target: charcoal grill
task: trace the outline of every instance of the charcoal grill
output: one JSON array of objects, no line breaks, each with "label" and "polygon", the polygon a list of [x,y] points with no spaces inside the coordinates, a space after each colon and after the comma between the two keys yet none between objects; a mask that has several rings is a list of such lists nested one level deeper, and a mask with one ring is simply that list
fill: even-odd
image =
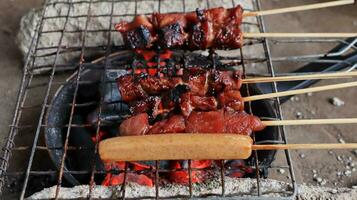
[{"label": "charcoal grill", "polygon": [[[89,175],[88,185],[90,185],[88,198],[91,198],[95,175],[102,172],[96,169],[94,160],[89,170],[71,171],[63,169],[67,153],[62,154],[60,164],[58,169],[52,166],[46,153],[57,148],[49,149],[44,145],[42,140],[45,128],[49,128],[46,122],[46,114],[50,108],[54,92],[60,87],[68,84],[67,76],[75,69],[79,71],[70,79],[75,82],[72,102],[68,105],[70,109],[69,115],[68,130],[80,126],[73,122],[73,114],[76,108],[89,106],[75,101],[80,86],[87,83],[80,80],[86,69],[106,71],[117,68],[110,61],[109,56],[114,52],[125,50],[125,46],[112,44],[115,37],[121,37],[113,29],[113,25],[119,17],[129,18],[138,14],[148,14],[153,11],[143,13],[137,8],[140,4],[150,2],[158,12],[162,11],[165,0],[152,1],[148,0],[108,0],[96,1],[92,0],[70,1],[55,1],[47,0],[44,5],[24,66],[24,72],[12,123],[10,129],[8,137],[4,145],[0,169],[0,190],[4,197],[14,197],[22,199],[45,187],[56,185],[59,191],[60,186],[66,186],[65,175],[75,173]],[[218,51],[216,57],[223,63],[230,63],[241,68],[245,75],[262,75],[274,77],[278,75],[273,64],[291,62],[299,64],[311,63],[305,66],[317,65],[325,67],[319,71],[330,69],[340,69],[352,70],[357,67],[356,51],[357,53],[356,39],[341,40],[329,39],[270,40],[269,39],[247,41],[242,49],[231,51]],[[270,50],[271,46],[280,45],[298,46],[306,43],[316,43],[337,44],[336,48],[328,53],[313,55],[278,57],[272,57]],[[192,190],[193,184],[188,185],[188,195],[170,196],[169,198],[179,197],[184,198],[213,196],[218,197],[233,197],[239,199],[269,199],[268,194],[261,191],[261,177],[258,173],[255,177],[257,187],[249,194],[225,194],[225,177],[221,174],[221,193],[201,196],[194,196]],[[280,192],[274,199],[294,199],[297,190],[294,173],[289,151],[285,150],[285,164],[277,166],[270,166],[270,168],[284,168],[288,170],[288,178],[291,186],[289,190]],[[41,46],[38,41],[47,34],[56,33],[60,35],[58,42],[55,46]],[[64,35],[80,33],[80,45],[67,46],[62,43]],[[108,27],[104,29],[90,29],[90,21],[95,18],[105,18],[108,22]],[[92,46],[86,44],[89,36],[96,34],[105,35],[106,43]],[[261,32],[265,32],[265,25],[262,17],[257,17],[251,22],[245,22],[243,26],[252,26]],[[46,20],[58,20],[63,19],[63,26],[57,30],[44,30]],[[283,119],[283,113],[280,98],[270,99],[276,113],[276,119]],[[68,25],[71,19],[82,19],[85,23],[85,28],[78,30],[68,30]],[[75,62],[59,63],[62,54],[77,52],[80,56]],[[194,9],[189,7],[194,0],[174,0],[182,5],[170,11],[186,11]],[[134,3],[134,13],[117,13],[114,9],[124,4]],[[258,44],[263,50],[261,57],[247,55],[246,50]],[[86,15],[77,15],[70,10],[79,4],[86,4],[88,7]],[[91,8],[103,3],[109,6],[109,12],[104,14],[91,12]],[[278,127],[279,139],[267,142],[287,144],[284,127]],[[54,6],[62,6],[65,12],[49,15],[46,10]],[[64,146],[59,148],[65,152],[77,149],[68,145],[69,130],[64,139]],[[89,57],[95,55],[104,57],[102,65],[92,63]],[[276,82],[262,86],[268,91],[277,92],[278,86]],[[253,155],[255,159],[254,166],[256,170],[262,168],[256,151]],[[202,2],[201,6],[208,7],[215,7],[217,3],[208,0]],[[224,1],[226,7],[234,7],[240,1]],[[42,64],[36,61],[44,58],[53,60],[53,64]],[[157,183],[155,195],[146,198],[162,198]],[[259,0],[253,0],[254,10],[260,10],[261,6]],[[126,184],[122,184],[122,198],[125,199],[125,192]],[[100,119],[95,133],[98,135],[101,127]],[[97,151],[97,143],[93,149],[93,156]],[[22,163],[20,167],[12,167],[17,163]],[[37,74],[39,70],[45,71],[45,74]],[[217,170],[221,172],[227,170],[223,168]],[[155,169],[156,179],[160,179]],[[312,82],[299,82],[306,85]],[[253,91],[247,90],[248,95]],[[105,102],[102,97],[100,103]],[[250,105],[250,111],[254,112]],[[315,73],[309,71],[302,72]]]}]

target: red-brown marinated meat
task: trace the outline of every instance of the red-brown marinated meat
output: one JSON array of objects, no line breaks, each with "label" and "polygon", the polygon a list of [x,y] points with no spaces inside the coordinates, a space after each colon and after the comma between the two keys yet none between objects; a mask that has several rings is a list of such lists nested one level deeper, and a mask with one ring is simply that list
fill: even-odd
[{"label": "red-brown marinated meat", "polygon": [[224,124],[224,114],[223,110],[217,110],[219,111],[199,112],[192,112],[186,121],[186,132],[189,133],[223,133],[225,129]]},{"label": "red-brown marinated meat", "polygon": [[210,111],[217,110],[217,106],[218,104],[216,99],[212,96],[208,97],[204,96],[196,96],[189,92],[182,95],[181,96],[180,108],[182,113],[185,117],[188,117],[191,113],[193,110],[206,111]]},{"label": "red-brown marinated meat", "polygon": [[151,95],[155,95],[159,94],[164,91],[166,91],[172,88],[181,83],[182,83],[182,80],[179,78],[174,77],[172,78],[164,77],[150,76],[146,76],[148,77],[143,77],[139,79],[139,82],[141,86],[144,90],[147,93]]},{"label": "red-brown marinated meat", "polygon": [[209,88],[209,71],[206,70],[201,68],[190,68],[192,69],[185,70],[182,78],[185,83],[189,86],[190,90],[193,95],[203,96],[206,95],[207,92]]},{"label": "red-brown marinated meat", "polygon": [[134,48],[149,48],[153,46],[155,42],[160,46],[164,48],[184,48],[192,50],[212,48],[223,49],[229,48],[233,49],[242,47],[242,34],[240,30],[240,26],[242,21],[242,17],[243,9],[239,6],[228,9],[221,7],[204,10],[199,10],[195,12],[162,14],[156,13],[150,17],[138,16],[131,23],[125,22],[119,23],[116,27],[123,35],[125,40],[129,47]]},{"label": "red-brown marinated meat", "polygon": [[144,113],[143,113],[136,115],[129,118],[123,121],[120,125],[119,129],[120,135],[125,136],[143,135],[146,134],[150,127],[149,128],[148,114]]},{"label": "red-brown marinated meat", "polygon": [[127,22],[123,21],[115,25],[116,30],[117,30],[122,34],[125,44],[129,47],[133,49],[151,48],[157,39],[157,36],[155,31],[154,30],[154,24],[152,23],[152,19],[147,17],[144,15],[138,15],[140,16],[136,16],[132,22]]},{"label": "red-brown marinated meat", "polygon": [[223,108],[230,108],[236,111],[243,111],[244,109],[244,102],[242,98],[241,94],[239,90],[227,90],[229,91],[224,91],[218,95],[218,99],[220,107]]},{"label": "red-brown marinated meat", "polygon": [[217,110],[219,111],[201,112],[192,112],[188,118],[186,122],[186,132],[189,133],[232,133],[246,135],[250,135],[254,131],[258,131],[262,130],[266,127],[257,116],[250,115],[243,111],[239,112],[230,110]]},{"label": "red-brown marinated meat", "polygon": [[238,90],[241,88],[242,82],[241,75],[240,71],[225,71],[213,70],[212,69],[209,84],[210,82],[210,88],[216,93],[223,91],[232,90]]},{"label": "red-brown marinated meat", "polygon": [[134,77],[131,75],[126,75],[119,77],[117,80],[117,84],[121,95],[121,99],[125,102],[129,102],[135,100],[139,100],[147,97],[147,95],[140,85],[134,81]]},{"label": "red-brown marinated meat", "polygon": [[155,96],[151,96],[147,98],[148,99],[138,101],[134,103],[134,104],[130,106],[130,110],[133,115],[139,114],[142,113],[148,113],[150,117],[150,118],[154,119],[159,115],[170,112],[173,108],[174,107],[168,108],[164,108],[161,97]]},{"label": "red-brown marinated meat", "polygon": [[240,112],[228,110],[226,110],[224,114],[225,132],[226,133],[237,133],[243,135],[251,135],[252,132],[263,130],[265,126],[260,120],[258,117],[248,114],[244,111]]},{"label": "red-brown marinated meat", "polygon": [[150,129],[147,134],[154,134],[173,133],[184,133],[185,131],[185,120],[183,116],[179,115],[173,115],[166,119],[162,120],[155,123]]}]

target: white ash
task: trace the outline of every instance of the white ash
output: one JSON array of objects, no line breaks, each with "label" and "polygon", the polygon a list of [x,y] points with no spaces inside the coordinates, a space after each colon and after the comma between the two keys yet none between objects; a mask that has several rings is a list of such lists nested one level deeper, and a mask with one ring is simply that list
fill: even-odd
[{"label": "white ash", "polygon": [[[22,18],[19,31],[17,35],[17,44],[24,56],[29,50],[31,45],[31,41],[43,10],[32,10]],[[63,35],[61,46],[66,47],[81,46],[86,21],[86,17],[76,17],[74,18],[69,18],[66,27],[66,31],[81,31],[77,33],[68,32]],[[65,22],[65,17],[55,18],[58,16],[66,16],[69,7],[64,4],[60,3],[51,5],[46,7],[45,17],[54,17],[43,21],[43,31],[63,30]],[[121,16],[115,16],[110,24],[110,17],[91,17],[88,26],[88,30],[108,30],[111,26],[112,30],[115,23],[124,20],[131,20],[133,17]],[[85,39],[85,47],[107,46],[109,35],[107,31],[101,32],[87,32]],[[38,43],[38,48],[45,47],[54,47],[58,46],[61,34],[60,32],[48,32],[41,34],[40,38],[35,38]],[[129,14],[133,15],[135,12],[135,2],[128,0],[124,1],[116,2],[113,9],[115,15],[125,15]],[[37,68],[33,72],[37,73],[49,70],[54,63],[55,54],[54,56],[37,57],[33,66],[29,66]],[[161,0],[160,12],[183,12],[183,5],[181,0]],[[58,54],[57,64],[69,64],[73,63],[74,68],[79,60],[80,50],[76,51]],[[151,1],[141,1],[137,6],[137,14],[159,12],[158,1],[149,0]],[[91,15],[106,15],[110,14],[111,8],[111,3],[98,1],[90,8]],[[245,57],[264,58],[264,50],[261,44],[252,45],[246,46],[244,50]],[[69,16],[83,16],[87,15],[88,7],[88,3],[84,2],[78,2],[70,5],[70,9]],[[249,24],[243,22],[242,27],[243,32],[259,32],[257,18],[254,17],[244,18],[244,22],[249,22]],[[205,1],[189,0],[185,0],[185,5],[186,11],[193,11],[197,8],[206,8],[207,5]],[[210,7],[224,6],[225,8],[233,7],[232,0],[209,0]],[[111,45],[116,46],[124,45],[120,32],[111,32]],[[244,9],[253,10],[253,1],[233,0],[235,5],[240,4]],[[89,50],[84,50],[85,57],[102,56],[105,52],[96,52]],[[36,54],[41,55],[56,52],[56,49],[41,49]],[[239,55],[239,50],[234,50],[227,53],[233,56]],[[63,0],[51,0],[54,4]],[[43,66],[41,69],[37,67]],[[257,64],[252,64],[253,67]]]},{"label": "white ash", "polygon": [[[357,188],[334,188],[305,185],[298,185],[297,199],[301,200],[322,199],[332,199],[347,200],[354,196],[357,196]],[[256,179],[235,179],[226,177],[226,194],[229,194],[234,191],[241,194],[241,196],[247,196],[256,190]],[[273,198],[279,196],[279,193],[286,190],[291,191],[291,187],[289,183],[268,179],[263,179],[261,182],[261,189],[265,196]],[[60,188],[59,198],[68,199],[86,198],[88,196],[89,186],[85,185],[83,185],[70,188]],[[121,198],[120,186],[113,187],[95,186],[92,193],[93,198],[110,199]],[[139,197],[135,195],[155,197],[155,189],[135,184],[128,184],[126,188],[126,197]],[[187,187],[176,185],[168,185],[159,188],[159,193],[162,197],[175,195],[176,194],[188,194],[188,190]],[[199,191],[201,194],[206,193],[215,193],[220,194],[220,180],[218,179],[213,182],[205,185],[205,187],[195,185],[193,189],[194,195],[197,195]],[[45,199],[54,198],[56,186],[52,186],[30,196],[28,199]]]},{"label": "white ash", "polygon": [[335,106],[338,107],[340,107],[344,105],[345,103],[345,102],[337,97],[333,97],[329,99],[330,103]]}]

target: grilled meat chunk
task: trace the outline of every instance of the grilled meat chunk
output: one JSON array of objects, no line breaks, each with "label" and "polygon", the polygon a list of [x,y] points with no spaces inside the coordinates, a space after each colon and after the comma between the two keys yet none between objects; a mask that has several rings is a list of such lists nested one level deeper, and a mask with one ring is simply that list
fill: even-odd
[{"label": "grilled meat chunk", "polygon": [[140,16],[136,16],[132,22],[127,22],[123,21],[115,25],[116,30],[117,30],[122,34],[125,44],[130,48],[134,49],[151,48],[157,39],[157,35],[155,31],[154,30],[154,26],[150,17],[149,18],[144,15],[138,15]]},{"label": "grilled meat chunk", "polygon": [[150,127],[149,128],[148,114],[144,113],[143,113],[136,115],[129,118],[123,121],[120,125],[119,129],[120,135],[125,136],[143,135],[146,134]]},{"label": "grilled meat chunk", "polygon": [[121,95],[121,99],[125,102],[130,102],[134,100],[139,100],[148,97],[148,96],[143,89],[140,84],[136,83],[135,79],[134,81],[134,76],[130,75],[126,75],[119,77],[117,80],[117,84]]},{"label": "grilled meat chunk", "polygon": [[241,94],[239,90],[227,90],[229,91],[224,91],[218,95],[218,101],[221,108],[230,108],[236,111],[243,111],[244,109],[244,102],[242,98]]},{"label": "grilled meat chunk", "polygon": [[162,120],[155,123],[153,125],[150,129],[147,134],[154,134],[173,133],[184,133],[185,129],[185,120],[183,116],[179,115],[173,115],[166,119]]}]

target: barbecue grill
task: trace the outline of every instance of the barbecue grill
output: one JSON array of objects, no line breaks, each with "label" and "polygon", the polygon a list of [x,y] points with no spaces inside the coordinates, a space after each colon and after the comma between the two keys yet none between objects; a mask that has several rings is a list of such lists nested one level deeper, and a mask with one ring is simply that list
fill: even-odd
[{"label": "barbecue grill", "polygon": [[[25,62],[24,71],[13,120],[8,136],[4,145],[0,170],[0,190],[3,196],[15,196],[22,199],[44,188],[57,185],[57,192],[63,186],[69,186],[78,183],[71,178],[87,176],[79,183],[89,185],[89,197],[90,199],[98,175],[105,173],[96,163],[97,143],[89,149],[92,153],[90,162],[85,170],[71,170],[67,168],[68,158],[73,151],[79,151],[84,150],[69,144],[71,129],[90,126],[90,124],[75,122],[74,118],[75,110],[93,106],[93,102],[77,102],[80,91],[83,87],[93,84],[90,79],[84,79],[88,74],[88,70],[94,71],[99,70],[100,77],[95,81],[102,82],[107,82],[106,75],[118,69],[124,70],[131,67],[124,61],[130,58],[117,57],[113,60],[113,53],[120,52],[125,52],[125,47],[114,42],[120,35],[114,30],[113,25],[119,18],[129,19],[138,14],[148,14],[154,11],[165,12],[184,12],[194,10],[198,5],[202,8],[216,7],[222,4],[226,7],[232,7],[242,2],[233,0],[220,2],[214,1],[174,0],[179,7],[170,7],[168,1],[162,0],[138,0],[134,1],[124,0],[107,0],[97,1],[91,0],[54,2],[46,0]],[[315,73],[322,71],[353,70],[357,65],[357,39],[352,38],[347,40],[325,39],[257,39],[246,41],[243,48],[239,50],[219,51],[213,56],[208,65],[215,67],[219,65],[233,67],[243,70],[244,75],[261,75],[275,77],[277,74],[273,64],[290,62],[299,65],[309,63],[299,70],[290,74],[303,72],[308,73]],[[194,195],[192,181],[186,186],[189,193],[182,195],[169,196],[161,197],[160,192],[159,181],[155,181],[155,196],[138,196],[133,198],[170,198],[233,197],[239,199],[269,199],[270,193],[261,191],[262,180],[267,167],[267,163],[261,162],[260,154],[254,152],[251,163],[256,172],[253,176],[257,187],[248,194],[235,193],[227,194],[225,186],[225,171],[229,170],[222,165],[214,169],[220,177],[220,192],[198,195]],[[50,127],[48,122],[48,114],[54,106],[54,99],[63,94],[63,87],[68,87],[68,83],[72,87],[70,97],[67,101],[68,111],[68,122],[64,124],[63,146],[46,146],[42,140]],[[312,45],[319,43],[324,43],[337,46],[328,53],[282,57],[273,57],[269,49],[273,46],[296,46],[308,43]],[[284,150],[285,154],[285,164],[268,166],[270,169],[279,168],[284,168],[288,170],[289,189],[275,194],[274,199],[294,199],[297,191],[292,162],[288,150]],[[313,81],[295,82],[291,85],[279,85],[275,83],[258,85],[259,90],[276,92],[293,88],[309,86]],[[265,32],[265,24],[262,17],[257,17],[243,24],[245,28]],[[283,112],[280,104],[287,99],[274,98],[268,101],[274,110],[273,119],[283,119]],[[258,143],[287,144],[284,127],[278,127],[275,132],[279,135],[271,140],[262,140]],[[60,36],[55,46],[40,46],[41,37],[55,33]],[[62,43],[65,34],[77,34],[81,35],[79,45],[68,46]],[[106,29],[91,29],[91,19],[101,18],[107,20],[108,25]],[[45,30],[47,20],[62,20],[62,27],[56,30]],[[89,45],[87,43],[90,37],[100,35],[107,39],[105,44]],[[69,23],[74,19],[81,19],[84,23],[84,27],[79,30],[69,30]],[[80,57],[74,62],[63,62],[61,55],[75,53]],[[87,13],[78,15],[72,11],[79,4],[88,6]],[[92,13],[90,9],[101,4],[107,6],[107,13]],[[260,10],[261,6],[259,0],[253,0],[251,9],[248,2],[245,9]],[[58,155],[57,166],[53,167],[47,152]],[[133,13],[128,7],[128,13],[118,13],[117,9],[126,5],[133,5]],[[54,6],[61,6],[63,12],[54,14],[48,12],[49,8]],[[143,11],[139,6],[145,3],[151,4],[154,10],[150,11]],[[96,136],[99,137],[103,121],[100,117],[96,127]],[[124,181],[121,192],[121,198],[125,199],[127,183]],[[159,180],[159,169],[155,168],[152,172],[155,176],[155,180]],[[105,98],[98,98],[94,104],[99,102],[101,108],[105,102]],[[257,93],[247,86],[246,91],[247,95]],[[44,64],[38,60],[53,60],[53,64]],[[261,55],[251,53],[257,49],[261,49]],[[255,113],[253,105],[249,104],[249,111]],[[102,57],[100,61],[92,62],[94,57]],[[194,57],[188,52],[182,52],[189,57]],[[194,170],[188,165],[189,175]],[[73,71],[77,71],[70,78],[66,79]],[[207,56],[206,52],[196,52],[203,55]],[[155,166],[160,165],[156,160]],[[181,64],[186,64],[184,59]],[[38,71],[44,72],[39,75]],[[128,171],[127,166],[124,174]]]}]

